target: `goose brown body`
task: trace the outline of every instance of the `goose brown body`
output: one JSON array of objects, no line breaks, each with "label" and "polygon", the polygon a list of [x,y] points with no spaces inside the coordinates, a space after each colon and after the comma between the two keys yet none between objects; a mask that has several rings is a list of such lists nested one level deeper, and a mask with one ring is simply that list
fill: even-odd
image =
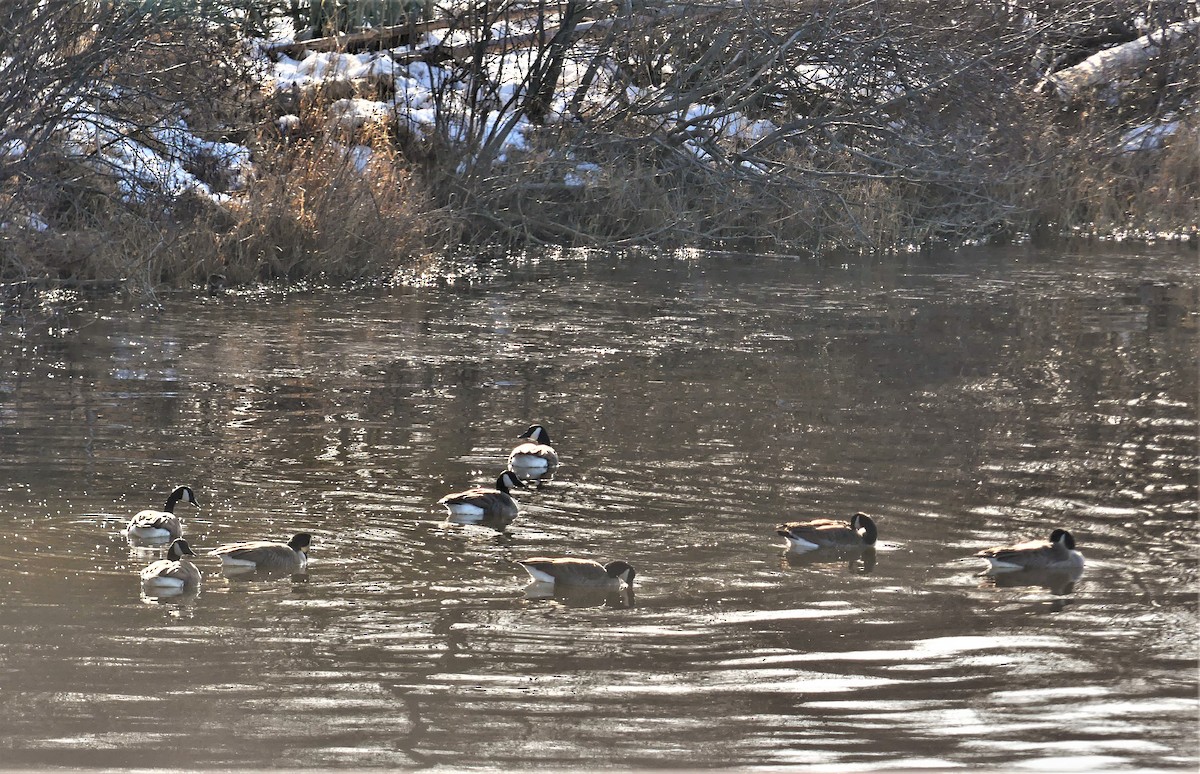
[{"label": "goose brown body", "polygon": [[777,525],[776,532],[787,539],[787,547],[792,550],[810,550],[826,547],[850,548],[875,545],[877,538],[877,528],[873,518],[863,513],[857,513],[848,521],[829,519],[820,519],[802,522],[790,522]]},{"label": "goose brown body", "polygon": [[187,486],[181,486],[176,488],[166,500],[163,510],[146,509],[138,512],[131,519],[126,529],[127,536],[134,540],[161,543],[177,539],[182,536],[182,522],[174,513],[175,506],[181,501],[190,503],[198,508],[200,507],[191,488]]},{"label": "goose brown body", "polygon": [[498,477],[494,488],[488,487],[478,487],[444,496],[437,502],[447,509],[449,520],[456,523],[469,524],[487,524],[493,526],[503,526],[514,520],[519,514],[518,504],[509,493],[511,488],[527,488],[512,472],[505,471]]},{"label": "goose brown body", "polygon": [[196,555],[184,539],[176,539],[170,545],[166,558],[155,561],[142,570],[140,575],[143,586],[149,590],[162,590],[173,591],[194,588],[201,582],[201,572],[187,557]]},{"label": "goose brown body", "polygon": [[519,437],[530,439],[526,442],[520,444],[512,449],[509,456],[508,463],[510,469],[523,471],[535,471],[552,469],[558,465],[558,456],[551,444],[550,436],[542,425],[532,425]]},{"label": "goose brown body", "polygon": [[1082,554],[1075,549],[1075,541],[1071,533],[1064,529],[1058,528],[1053,531],[1048,540],[1033,540],[1006,546],[998,546],[979,551],[974,555],[988,560],[990,572],[1017,570],[1066,569],[1082,569],[1084,562]]},{"label": "goose brown body", "polygon": [[294,573],[303,571],[307,565],[307,550],[311,543],[311,536],[307,533],[297,533],[286,543],[267,541],[247,541],[223,545],[213,549],[210,553],[221,558],[224,569],[228,572]]},{"label": "goose brown body", "polygon": [[568,586],[600,588],[617,588],[623,583],[631,588],[636,573],[633,567],[623,561],[614,561],[604,564],[588,559],[569,557],[554,558],[542,557],[534,557],[517,561],[529,574],[534,582]]}]

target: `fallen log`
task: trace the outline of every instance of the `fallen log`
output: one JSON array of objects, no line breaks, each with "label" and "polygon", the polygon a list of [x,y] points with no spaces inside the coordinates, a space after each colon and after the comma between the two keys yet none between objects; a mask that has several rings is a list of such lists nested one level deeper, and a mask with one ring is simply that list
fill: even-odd
[{"label": "fallen log", "polygon": [[[1154,31],[1133,41],[1110,48],[1093,55],[1078,64],[1050,75],[1038,86],[1038,91],[1045,92],[1051,90],[1064,102],[1071,102],[1077,99],[1086,91],[1100,84],[1113,81],[1119,77],[1146,69],[1164,49],[1190,36],[1195,36],[1200,27],[1200,17],[1175,23]],[[1193,41],[1191,46],[1194,51],[1197,43]]]},{"label": "fallen log", "polygon": [[[483,53],[507,52],[536,45],[543,45],[556,36],[561,29],[559,25],[553,25],[539,31],[514,35],[473,43],[460,44],[455,46],[433,46],[406,52],[398,52],[393,54],[394,61],[404,64],[420,61],[430,62],[452,60],[459,64],[469,63],[481,44]],[[603,20],[576,24],[572,32],[572,37],[581,37],[612,25],[615,20]]]},{"label": "fallen log", "polygon": [[[265,47],[266,53],[298,57],[309,51],[328,52],[334,51],[352,53],[365,50],[381,50],[409,44],[430,31],[464,29],[471,25],[460,15],[452,15],[433,20],[419,22],[415,21],[397,25],[377,28],[354,33],[344,33],[305,40],[275,43]],[[559,17],[562,11],[557,7],[538,7],[507,12],[494,20],[510,23],[541,17]],[[617,11],[611,4],[598,4],[584,11],[584,17],[612,16]]]},{"label": "fallen log", "polygon": [[342,33],[335,35],[305,40],[271,44],[264,48],[268,55],[285,55],[296,58],[309,51],[338,51],[353,52],[365,50],[391,48],[433,30],[446,28],[448,24],[446,19],[432,21],[416,22],[373,29],[355,33]]}]

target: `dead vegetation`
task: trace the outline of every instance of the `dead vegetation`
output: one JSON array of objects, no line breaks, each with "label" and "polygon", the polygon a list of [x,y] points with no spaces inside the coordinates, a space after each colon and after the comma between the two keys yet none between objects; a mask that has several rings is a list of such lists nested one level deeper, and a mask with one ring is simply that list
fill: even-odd
[{"label": "dead vegetation", "polygon": [[[612,77],[593,81],[586,98],[572,102],[572,120],[543,128],[535,151],[501,166],[489,164],[486,151],[471,176],[460,178],[462,210],[481,235],[493,230],[512,240],[601,244],[655,241],[779,250],[888,249],[898,246],[1002,238],[1076,228],[1107,229],[1155,211],[1154,222],[1186,230],[1195,228],[1195,155],[1161,153],[1129,154],[1120,139],[1133,120],[1149,121],[1189,107],[1196,94],[1197,48],[1177,45],[1136,82],[1065,107],[1035,91],[1051,63],[1059,67],[1097,46],[1139,37],[1129,5],[1104,2],[1046,3],[1032,7],[972,2],[930,3],[762,2],[731,5],[669,3],[670,13],[634,15],[628,24],[611,26],[594,46],[583,38],[574,50],[582,69],[601,51]],[[1164,26],[1193,11],[1187,3],[1149,3],[1141,24]],[[752,139],[720,132],[720,117],[769,120],[766,131]],[[605,171],[580,191],[561,183],[576,161],[592,162]],[[1091,196],[1060,207],[1066,169]],[[1113,201],[1097,200],[1111,190]]]},{"label": "dead vegetation", "polygon": [[[433,132],[415,133],[393,112],[355,113],[356,100],[385,101],[394,95],[389,79],[336,80],[272,96],[228,26],[194,15],[148,16],[137,3],[16,0],[5,7],[11,33],[0,45],[0,128],[0,166],[0,279],[79,281],[122,279],[147,287],[202,281],[217,274],[234,283],[319,277],[336,280],[385,275],[434,251],[466,243],[694,246],[814,253],[1130,229],[1196,234],[1200,175],[1196,107],[1198,61],[1192,0],[1047,0],[1021,5],[960,0],[942,3],[761,0],[735,3],[475,0],[419,25],[455,42],[395,56],[398,65],[422,61],[439,68]],[[207,189],[129,191],[129,182],[101,163],[104,149],[128,137],[155,149],[181,114],[192,132],[215,144],[196,150],[186,169]],[[1182,30],[1134,70],[1074,91],[1065,102],[1047,83],[1096,54],[1166,29]],[[507,89],[497,74],[494,58],[518,45],[530,49],[521,86]],[[417,22],[327,41],[376,47],[391,34],[413,43]],[[238,168],[214,150],[223,141],[251,149],[253,162]],[[504,144],[518,125],[526,134],[520,150]],[[1130,131],[1144,127],[1142,147],[1131,147]],[[577,86],[557,100],[568,77]],[[520,36],[497,36],[509,24]]]},{"label": "dead vegetation", "polygon": [[[124,283],[139,289],[207,281],[212,277],[235,283],[283,279],[343,280],[384,275],[425,255],[431,246],[446,242],[445,225],[412,170],[399,159],[392,139],[371,126],[359,125],[352,134],[306,104],[307,126],[285,138],[274,123],[274,106],[262,89],[256,63],[228,41],[229,29],[197,16],[148,16],[125,2],[81,4],[60,0],[18,0],[10,5],[13,36],[0,44],[4,75],[22,74],[39,82],[0,92],[0,147],[21,149],[0,158],[0,279],[19,282]],[[188,180],[175,182],[173,170],[157,167],[151,153],[183,157]],[[188,131],[204,140],[190,146],[175,130],[184,115]],[[250,148],[253,158],[231,164],[230,148]],[[40,89],[53,103],[33,98]]]},{"label": "dead vegetation", "polygon": [[239,284],[273,278],[343,280],[385,276],[425,254],[439,219],[422,188],[383,135],[365,136],[360,132],[354,147],[327,133],[290,143],[280,143],[263,154],[270,161],[244,195],[231,203],[228,228],[212,230],[221,236],[206,245],[210,258],[199,266],[198,275],[218,273]]}]

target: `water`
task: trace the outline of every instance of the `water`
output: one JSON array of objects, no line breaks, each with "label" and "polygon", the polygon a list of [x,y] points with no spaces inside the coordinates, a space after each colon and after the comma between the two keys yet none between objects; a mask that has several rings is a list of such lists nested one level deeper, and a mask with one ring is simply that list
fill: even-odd
[{"label": "water", "polygon": [[[1073,253],[1005,250],[836,264],[716,255],[665,257],[558,254],[446,265],[442,281],[418,288],[162,297],[162,309],[59,293],[7,314],[0,329],[0,755],[4,766],[286,766],[446,768],[806,767],[816,771],[956,766],[1026,769],[1195,769],[1197,765],[1197,286],[1194,254],[1087,248]],[[120,530],[134,510],[160,506],[174,483],[191,483],[203,508],[179,505],[186,536],[198,551],[235,539],[315,535],[308,575],[253,582],[229,580],[203,555],[201,592],[166,601],[142,597],[136,573],[161,552],[130,548]],[[545,423],[563,460],[552,482],[518,495],[524,515],[504,532],[445,524],[436,500],[445,493],[494,481],[515,438],[532,421]],[[993,544],[1046,535],[1057,525],[1071,529],[1088,564],[1074,588],[990,586],[972,553]],[[626,559],[639,570],[634,594],[527,599],[523,572],[510,560],[541,554]],[[882,539],[873,557],[785,554],[772,527],[781,520],[848,516],[861,509],[877,519]]]}]

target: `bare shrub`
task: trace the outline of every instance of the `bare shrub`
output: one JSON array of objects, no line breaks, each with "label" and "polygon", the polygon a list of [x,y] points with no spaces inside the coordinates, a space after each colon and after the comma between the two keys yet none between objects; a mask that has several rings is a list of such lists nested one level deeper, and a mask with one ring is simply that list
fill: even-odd
[{"label": "bare shrub", "polygon": [[[253,69],[255,65],[237,34],[251,19],[242,0],[218,4],[96,2],[76,3],[63,0],[18,0],[0,7],[9,26],[0,46],[0,110],[0,186],[0,275],[20,279],[43,278],[72,282],[119,279],[147,291],[162,283],[202,281],[221,272],[233,281],[320,276],[339,280],[393,269],[398,261],[420,255],[429,226],[418,220],[427,200],[397,160],[388,136],[367,126],[355,139],[325,129],[323,115],[306,141],[283,143],[269,121],[273,119]],[[265,174],[256,180],[242,158],[233,165],[227,153],[243,154],[253,147]]]},{"label": "bare shrub", "polygon": [[[474,42],[442,64],[450,72],[438,101],[442,167],[432,168],[432,188],[465,219],[474,238],[600,244],[646,241],[700,244],[772,244],[778,249],[885,249],[901,245],[1006,237],[1050,224],[1066,227],[1100,206],[1095,200],[1049,212],[1064,199],[1050,193],[1088,147],[1097,166],[1078,172],[1083,180],[1098,173],[1128,177],[1125,167],[1104,161],[1133,117],[1161,115],[1194,97],[1195,54],[1164,59],[1159,76],[1123,94],[1120,104],[1077,117],[1032,90],[1040,78],[1105,46],[1137,37],[1140,25],[1169,23],[1196,10],[1188,0],[1132,4],[1110,0],[1080,0],[1027,4],[893,0],[886,2],[752,0],[741,4],[651,3],[628,6],[573,2],[562,18],[582,18],[579,36],[561,37],[568,24],[540,17],[526,38],[526,77],[516,89],[503,89],[492,58],[511,48],[489,46],[491,30],[529,13],[512,1],[480,2],[451,29]],[[546,118],[535,96],[546,78],[566,69],[582,75],[563,115]],[[1081,196],[1112,191],[1114,206],[1122,199],[1117,177],[1079,187]],[[504,142],[527,121],[540,129],[525,131],[525,149],[513,151]],[[722,127],[758,119],[770,122],[749,137]],[[1136,163],[1158,170],[1163,159],[1142,155]],[[1170,185],[1141,188],[1140,197],[1160,196]]]},{"label": "bare shrub", "polygon": [[[358,110],[369,101],[395,97],[388,74],[263,99],[244,49],[227,37],[276,13],[299,13],[304,3],[129,3],[122,0],[15,0],[0,7],[9,34],[0,40],[0,277],[123,278],[144,286],[224,274],[232,281],[321,276],[332,280],[386,273],[415,256],[457,240],[599,245],[648,243],[780,250],[879,249],[1079,227],[1114,228],[1137,219],[1165,228],[1195,223],[1197,51],[1166,51],[1137,75],[1065,106],[1037,89],[1047,76],[1104,48],[1200,13],[1194,0],[1050,0],[1030,3],[896,0],[747,0],[738,3],[481,0],[445,7],[444,43],[422,51],[393,52],[394,61],[426,70],[436,110],[432,128]],[[174,152],[171,127],[185,114],[190,134],[255,150],[257,177],[202,149],[186,155],[187,186],[138,182],[111,152],[128,141],[149,154]],[[1175,115],[1181,128],[1152,151],[1129,151],[1130,128],[1168,123]],[[272,127],[283,112],[302,116],[284,139]]]},{"label": "bare shrub", "polygon": [[398,160],[386,133],[378,130],[374,136],[359,134],[356,145],[347,144],[345,135],[329,133],[264,150],[264,157],[272,159],[246,193],[229,207],[232,224],[203,252],[209,257],[197,267],[197,274],[222,273],[235,283],[273,279],[323,278],[332,281],[387,275],[423,256],[435,220],[422,187]]},{"label": "bare shrub", "polygon": [[[498,84],[474,87],[470,94],[495,95],[489,100],[444,101],[445,125],[481,127],[459,144],[471,166],[453,180],[457,202],[476,221],[492,221],[507,238],[542,240],[565,234],[578,241],[658,239],[672,230],[671,239],[714,243],[774,241],[781,244],[882,247],[897,238],[957,237],[987,230],[1012,209],[996,198],[999,156],[1009,152],[1005,129],[1020,109],[990,92],[976,96],[965,87],[976,77],[1003,87],[985,34],[963,35],[964,24],[994,35],[1011,36],[1019,21],[972,3],[940,4],[787,3],[763,1],[738,5],[672,4],[613,26],[598,48],[583,40],[570,49],[579,69],[601,71],[571,103],[575,118],[546,133],[537,153],[511,154],[503,167],[491,163],[501,142],[528,112],[518,90],[503,100]],[[562,181],[580,161],[609,169],[603,185],[564,186]],[[721,123],[768,118],[767,128],[748,143],[735,132],[722,133]],[[457,80],[486,80],[482,54],[458,72]],[[530,57],[535,64],[551,57],[548,41]],[[523,88],[527,94],[540,76],[532,67]],[[886,213],[889,226],[876,225]]]},{"label": "bare shrub", "polygon": [[[191,193],[152,178],[158,172],[135,149],[164,150],[181,115],[189,115],[195,131],[217,141],[247,137],[244,117],[256,113],[244,56],[225,42],[231,28],[160,3],[131,3],[119,1],[13,0],[0,6],[0,21],[7,33],[0,37],[0,215],[4,275],[76,280],[104,277],[154,282],[181,224],[198,205]],[[216,173],[228,167],[196,151],[188,171],[214,191],[227,190],[233,183]],[[102,249],[73,256],[66,245],[100,243]]]}]

